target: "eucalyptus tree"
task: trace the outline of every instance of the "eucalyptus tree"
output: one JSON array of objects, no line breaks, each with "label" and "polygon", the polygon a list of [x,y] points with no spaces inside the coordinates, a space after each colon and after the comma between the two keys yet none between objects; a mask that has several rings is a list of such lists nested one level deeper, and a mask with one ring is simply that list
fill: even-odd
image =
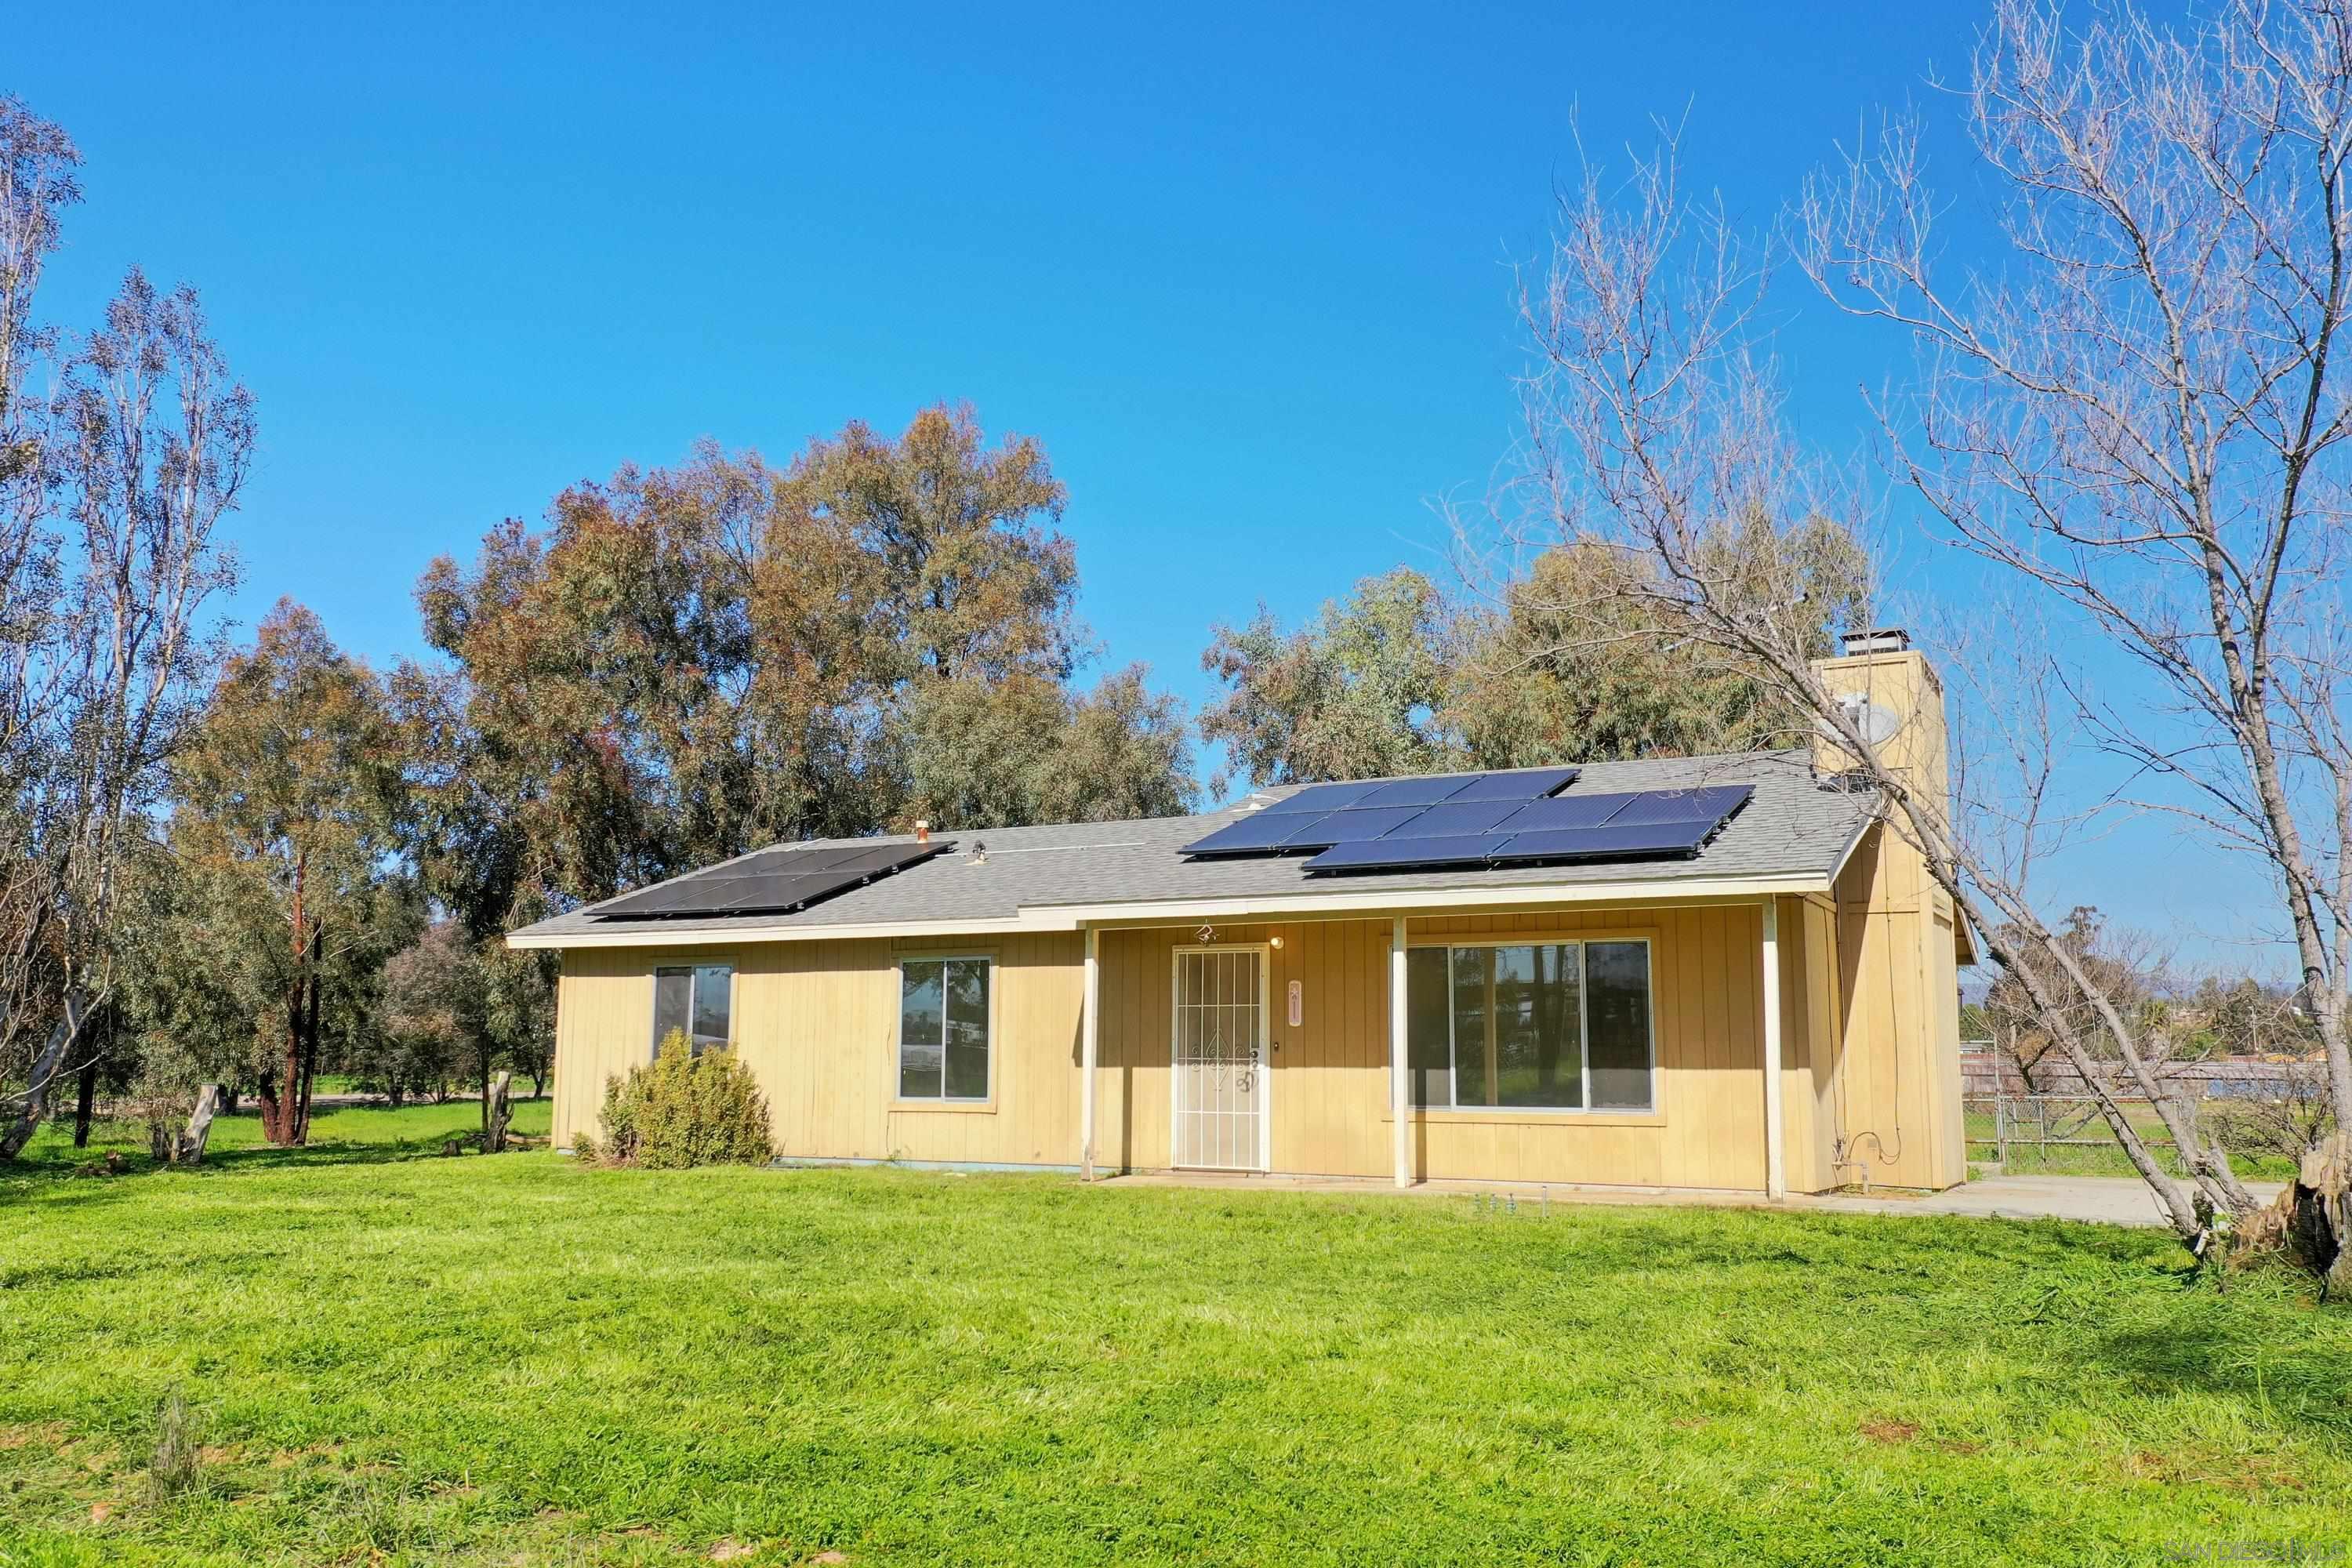
[{"label": "eucalyptus tree", "polygon": [[[0,668],[0,766],[6,768],[5,884],[0,893],[0,1073],[21,1096],[16,1116],[0,1130],[0,1157],[14,1157],[46,1110],[56,1082],[83,1068],[99,1038],[84,1026],[108,1005],[118,981],[117,920],[129,858],[152,840],[170,760],[187,733],[221,647],[215,602],[236,573],[215,533],[242,492],[256,437],[251,395],[230,376],[193,289],[160,291],[134,268],[114,294],[98,328],[79,336],[36,326],[31,296],[63,208],[74,198],[75,151],[60,131],[11,100],[0,111],[0,328],[8,458],[0,486],[0,551],[8,651]],[[52,378],[37,401],[25,391],[36,364]]]}]

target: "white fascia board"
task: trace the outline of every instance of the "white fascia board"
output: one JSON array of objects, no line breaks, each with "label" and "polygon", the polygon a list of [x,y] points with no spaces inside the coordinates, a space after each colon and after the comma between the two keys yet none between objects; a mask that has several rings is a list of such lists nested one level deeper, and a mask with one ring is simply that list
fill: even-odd
[{"label": "white fascia board", "polygon": [[527,929],[508,934],[509,949],[555,949],[604,947],[706,947],[814,941],[975,935],[1000,932],[1073,931],[1080,929],[1075,921],[1064,918],[1032,919],[1026,912],[1017,918],[822,925],[744,926],[684,931],[632,927],[585,931],[537,932]]},{"label": "white fascia board", "polygon": [[1757,900],[1776,895],[1830,894],[1832,881],[1817,872],[1733,879],[1676,878],[1591,883],[1273,895],[1025,907],[1013,918],[824,925],[802,924],[682,931],[641,928],[545,933],[525,931],[509,934],[508,946],[516,949],[716,946],[813,941],[1074,931],[1096,925],[1175,924],[1199,920],[1323,919],[1444,913],[1483,909],[1520,910],[1563,906]]},{"label": "white fascia board", "polygon": [[1081,925],[1164,922],[1176,923],[1196,919],[1329,918],[1353,916],[1446,913],[1482,909],[1515,910],[1591,904],[1652,904],[1678,901],[1753,900],[1778,894],[1827,893],[1832,883],[1819,873],[1793,873],[1781,876],[1731,879],[1664,879],[1564,885],[1496,886],[1450,889],[1118,902],[1024,910],[1024,913],[1068,916]]}]

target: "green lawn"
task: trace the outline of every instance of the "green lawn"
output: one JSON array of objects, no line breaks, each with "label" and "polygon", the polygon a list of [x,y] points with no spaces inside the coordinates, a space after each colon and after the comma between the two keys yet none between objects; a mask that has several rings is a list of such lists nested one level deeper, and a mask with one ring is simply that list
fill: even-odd
[{"label": "green lawn", "polygon": [[[0,1563],[793,1563],[836,1551],[850,1563],[2042,1563],[2162,1561],[2164,1552],[2254,1542],[2352,1548],[2352,1310],[2319,1309],[2284,1274],[2245,1276],[2226,1297],[2182,1285],[2179,1256],[2160,1234],[2038,1224],[1660,1208],[1489,1212],[1466,1201],[1082,1187],[1073,1180],[867,1171],[593,1173],[548,1152],[425,1158],[477,1115],[463,1104],[322,1116],[316,1149],[289,1155],[255,1147],[249,1119],[225,1126],[206,1170],[81,1178],[50,1138],[29,1173],[0,1177]],[[163,1400],[184,1389],[205,1459],[193,1490],[152,1502],[143,1475]]]}]

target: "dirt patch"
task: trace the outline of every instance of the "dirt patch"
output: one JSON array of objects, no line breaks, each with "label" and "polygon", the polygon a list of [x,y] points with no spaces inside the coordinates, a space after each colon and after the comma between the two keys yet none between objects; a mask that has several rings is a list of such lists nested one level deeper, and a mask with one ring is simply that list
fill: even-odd
[{"label": "dirt patch", "polygon": [[1906,1444],[1916,1438],[1918,1432],[1917,1425],[1909,1422],[1892,1420],[1875,1420],[1863,1423],[1859,1429],[1863,1435],[1883,1444]]},{"label": "dirt patch", "polygon": [[65,1428],[62,1423],[49,1423],[37,1426],[23,1426],[0,1428],[0,1449],[14,1449],[37,1443],[55,1448],[66,1447]]}]

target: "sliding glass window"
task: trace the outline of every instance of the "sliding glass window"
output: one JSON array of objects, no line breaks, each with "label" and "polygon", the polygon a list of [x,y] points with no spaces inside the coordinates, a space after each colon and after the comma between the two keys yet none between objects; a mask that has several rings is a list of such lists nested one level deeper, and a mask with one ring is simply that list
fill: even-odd
[{"label": "sliding glass window", "polygon": [[1407,1034],[1411,1103],[1423,1108],[1491,1108],[1543,1110],[1648,1110],[1654,1107],[1650,945],[1643,940],[1415,948],[1407,959]]}]

